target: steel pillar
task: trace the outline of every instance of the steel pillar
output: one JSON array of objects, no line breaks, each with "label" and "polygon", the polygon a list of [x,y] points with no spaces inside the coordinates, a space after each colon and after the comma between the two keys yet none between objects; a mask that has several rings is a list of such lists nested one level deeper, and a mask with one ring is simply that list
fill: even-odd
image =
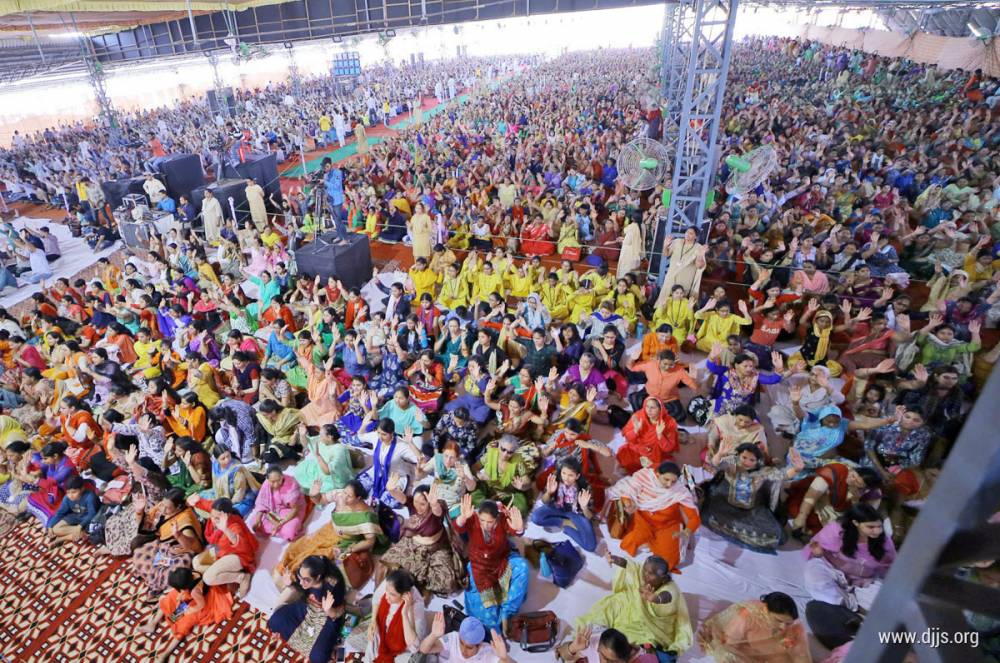
[{"label": "steel pillar", "polygon": [[[682,0],[676,4],[672,20],[675,29],[668,49],[669,61],[664,63],[667,109],[664,119],[664,140],[675,156],[670,188],[672,193],[661,241],[654,242],[653,252],[663,252],[675,231],[681,232],[688,227],[700,227],[704,222],[706,203],[717,169],[719,154],[717,144],[725,89],[733,45],[733,35],[739,0]],[[662,284],[668,261],[659,260],[657,284]]]}]

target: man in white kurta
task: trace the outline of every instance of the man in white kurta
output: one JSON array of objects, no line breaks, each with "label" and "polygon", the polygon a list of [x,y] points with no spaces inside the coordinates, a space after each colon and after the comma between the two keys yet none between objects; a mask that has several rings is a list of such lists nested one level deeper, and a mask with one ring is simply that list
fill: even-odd
[{"label": "man in white kurta", "polygon": [[247,179],[246,195],[248,202],[252,221],[257,230],[263,232],[267,226],[267,214],[264,199],[265,194],[263,188],[251,179]]},{"label": "man in white kurta", "polygon": [[205,236],[205,241],[210,244],[215,244],[221,241],[221,229],[224,222],[223,215],[223,211],[219,200],[215,198],[211,190],[206,190],[202,205],[202,217]]},{"label": "man in white kurta", "polygon": [[339,109],[335,113],[333,118],[334,128],[340,147],[344,147],[347,133],[346,121],[343,113]]}]

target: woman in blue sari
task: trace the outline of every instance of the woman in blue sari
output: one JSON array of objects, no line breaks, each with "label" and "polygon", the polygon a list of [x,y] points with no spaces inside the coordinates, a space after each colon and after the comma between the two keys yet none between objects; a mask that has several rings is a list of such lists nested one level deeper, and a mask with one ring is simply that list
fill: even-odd
[{"label": "woman in blue sari", "polygon": [[445,332],[439,336],[435,346],[437,358],[442,364],[445,370],[446,378],[450,381],[456,381],[466,368],[468,351],[470,345],[467,341],[466,332],[462,329],[460,319],[452,318],[447,321]]},{"label": "woman in blue sari", "polygon": [[289,384],[300,389],[305,389],[308,383],[308,379],[303,368],[299,364],[296,352],[297,345],[294,333],[286,327],[284,321],[279,318],[270,324],[270,332],[265,350],[265,359],[264,366],[274,368],[283,371]]},{"label": "woman in blue sari", "polygon": [[349,389],[340,394],[337,400],[341,403],[342,409],[341,415],[336,423],[342,441],[350,446],[359,447],[363,445],[359,438],[359,434],[374,432],[377,422],[365,417],[369,412],[374,411],[378,401],[377,395],[367,388],[367,384],[364,376],[354,376],[351,381]]},{"label": "woman in blue sari", "polygon": [[212,500],[223,498],[227,498],[231,500],[235,509],[244,519],[253,510],[256,498],[260,488],[260,484],[247,468],[238,461],[229,448],[217,445],[213,450],[212,471],[212,488],[200,492],[201,497]]},{"label": "woman in blue sari", "polygon": [[790,389],[791,402],[796,415],[804,418],[792,447],[801,456],[805,468],[799,472],[794,479],[800,479],[814,472],[815,469],[834,461],[834,452],[844,440],[848,430],[870,430],[895,421],[895,417],[857,421],[846,420],[837,406],[828,405],[814,411],[803,411],[799,403],[803,387],[796,385]]}]

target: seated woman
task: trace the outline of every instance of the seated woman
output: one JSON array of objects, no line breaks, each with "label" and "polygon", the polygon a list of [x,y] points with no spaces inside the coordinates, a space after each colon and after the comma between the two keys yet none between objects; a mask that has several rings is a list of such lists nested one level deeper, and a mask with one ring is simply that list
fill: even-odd
[{"label": "seated woman", "polygon": [[754,355],[741,353],[735,356],[731,367],[716,363],[723,352],[723,346],[717,343],[713,345],[705,366],[716,378],[712,393],[715,414],[729,412],[742,405],[750,405],[759,385],[768,385],[780,383],[782,379],[781,373],[784,367],[782,356],[779,352],[772,352],[772,361],[773,373],[760,374],[756,367],[756,361]]},{"label": "seated woman", "polygon": [[863,419],[849,420],[843,417],[840,409],[832,405],[825,406],[817,411],[803,412],[799,404],[799,390],[793,386],[790,393],[793,410],[804,418],[794,440],[792,448],[799,453],[804,462],[805,469],[809,471],[826,464],[844,440],[848,430],[871,430],[895,422],[896,416],[874,419]]},{"label": "seated woman", "polygon": [[201,525],[192,509],[186,507],[184,490],[173,488],[165,493],[164,497],[151,511],[149,521],[151,526],[149,531],[141,530],[133,543],[132,567],[133,573],[144,581],[151,597],[160,595],[167,587],[168,574],[175,568],[190,567],[192,556],[201,552],[203,548]]},{"label": "seated woman", "polygon": [[592,520],[594,516],[591,506],[591,493],[585,481],[581,480],[582,468],[579,462],[573,458],[566,458],[555,466],[555,471],[548,475],[544,490],[540,496],[540,504],[536,505],[531,514],[531,522],[543,527],[559,527],[572,540],[589,552],[596,551],[597,541]]},{"label": "seated woman", "polygon": [[808,637],[802,624],[797,622],[799,615],[797,606],[791,597],[781,592],[772,592],[758,599],[736,603],[704,620],[698,632],[698,640],[702,650],[718,663],[811,663]]},{"label": "seated woman", "polygon": [[747,404],[735,408],[731,413],[716,416],[708,423],[708,440],[706,448],[702,453],[702,459],[706,469],[714,469],[723,458],[733,455],[737,447],[743,444],[755,444],[764,454],[766,460],[769,456],[764,426],[757,421],[756,411]]},{"label": "seated woman", "polygon": [[297,431],[297,438],[304,441],[303,445],[307,452],[304,458],[294,466],[293,475],[302,491],[309,494],[318,482],[318,493],[325,493],[344,488],[355,476],[349,447],[342,443],[340,429],[334,424],[326,424],[320,428],[320,436],[309,439],[305,426],[301,424]]},{"label": "seated woman", "polygon": [[31,446],[25,441],[15,440],[8,443],[3,450],[3,456],[0,456],[0,510],[12,515],[17,515],[23,512],[27,507],[27,499],[31,492],[33,477],[28,471],[32,461]]},{"label": "seated woman", "polygon": [[370,412],[374,412],[378,402],[378,397],[374,391],[369,390],[365,378],[361,376],[354,376],[348,388],[338,398],[341,414],[336,423],[337,428],[344,443],[356,447],[362,444],[357,436],[374,431],[378,421],[365,416]]},{"label": "seated woman", "polygon": [[171,570],[167,581],[171,590],[159,600],[157,610],[139,630],[152,637],[155,633],[158,625],[162,620],[168,625],[172,636],[169,644],[156,658],[156,663],[165,663],[185,638],[199,626],[208,627],[220,624],[231,617],[233,598],[229,591],[223,586],[209,586],[201,575],[193,572],[190,568],[182,567]]},{"label": "seated woman", "polygon": [[255,500],[253,510],[246,519],[247,526],[254,532],[266,536],[276,536],[286,541],[292,541],[301,536],[304,522],[308,514],[307,504],[299,485],[294,477],[284,475],[281,466],[272,465],[267,468],[264,482]]},{"label": "seated woman", "polygon": [[919,491],[919,482],[914,472],[922,465],[934,436],[932,429],[926,425],[924,411],[917,406],[909,405],[896,407],[896,416],[889,419],[892,423],[885,423],[868,434],[864,446],[864,455],[861,462],[862,466],[869,467],[877,472],[887,487],[891,487],[902,496],[914,495]]},{"label": "seated woman", "polygon": [[188,392],[182,396],[179,404],[173,407],[165,403],[164,408],[164,415],[166,423],[173,435],[180,437],[189,437],[199,443],[204,443],[207,436],[207,410],[201,403],[197,394],[193,392]]},{"label": "seated woman", "polygon": [[682,474],[678,464],[664,461],[655,468],[645,468],[619,481],[607,491],[608,500],[621,500],[625,511],[632,515],[621,542],[621,548],[635,558],[640,547],[647,545],[652,553],[664,559],[672,571],[676,570],[681,560],[681,552],[687,536],[692,535],[699,528],[701,521],[694,497],[682,479]]},{"label": "seated woman", "polygon": [[179,468],[179,472],[169,475],[169,482],[175,487],[181,488],[188,495],[212,488],[212,459],[200,444],[187,437],[182,437],[168,440],[164,447],[164,458],[163,467],[168,468],[177,463]]},{"label": "seated woman", "polygon": [[[484,424],[492,412],[485,402],[485,395],[489,390],[490,376],[484,371],[485,359],[481,356],[477,355],[467,358],[466,373],[460,382],[461,388],[456,390],[460,394],[444,405],[444,411],[450,412],[460,407],[465,407],[469,412],[471,417],[479,424]],[[506,372],[506,368],[501,372]]]},{"label": "seated woman", "polygon": [[549,476],[557,464],[564,460],[572,458],[580,465],[582,476],[588,484],[593,497],[593,507],[597,512],[603,509],[607,484],[603,476],[595,454],[608,458],[612,456],[611,450],[602,442],[592,439],[578,420],[570,419],[563,428],[550,437],[541,450],[544,457],[543,471],[539,473],[536,479],[536,486],[540,491],[545,485]]},{"label": "seated woman", "polygon": [[542,217],[534,217],[529,223],[525,224],[520,234],[521,248],[524,254],[529,257],[534,256],[545,256],[553,254],[556,248],[552,241],[552,229]]},{"label": "seated woman", "polygon": [[446,524],[445,507],[437,492],[437,484],[417,486],[410,499],[399,488],[399,476],[393,475],[390,480],[388,489],[399,502],[407,505],[411,515],[403,522],[400,540],[391,546],[380,559],[381,568],[388,570],[402,569],[408,572],[422,591],[447,597],[461,589],[464,570],[461,560],[453,547]]},{"label": "seated woman", "polygon": [[434,351],[427,349],[422,351],[414,362],[404,373],[409,382],[409,390],[410,398],[423,413],[434,413],[439,409],[444,389],[444,367],[440,362],[436,361]]},{"label": "seated woman", "polygon": [[[581,425],[581,432],[589,432],[593,412],[596,408],[596,403],[599,391],[596,387],[585,388],[580,382],[571,383],[560,393],[551,394],[556,400],[558,407],[551,415],[551,419],[543,432],[547,435],[553,435],[563,428],[572,420],[578,421]],[[539,399],[539,409],[542,414],[548,414],[550,398],[540,394]],[[555,381],[549,380],[546,383],[546,390]]]},{"label": "seated woman", "polygon": [[805,466],[795,450],[788,452],[792,465],[786,468],[768,467],[764,465],[764,455],[755,444],[743,444],[736,448],[736,454],[722,459],[715,477],[706,483],[701,505],[701,520],[709,529],[737,544],[757,552],[773,553],[784,538],[783,526],[775,515],[784,481],[792,479]]},{"label": "seated woman", "polygon": [[192,567],[202,575],[206,585],[239,585],[235,596],[243,598],[248,590],[256,564],[256,554],[259,547],[258,540],[228,498],[219,498],[211,501],[192,495],[187,498],[187,504],[196,510],[210,514],[203,534],[208,546],[192,560]]},{"label": "seated woman", "polygon": [[[382,554],[389,543],[378,523],[378,518],[368,505],[368,493],[358,480],[352,480],[344,489],[324,494],[324,501],[335,502],[335,510],[331,512],[331,521],[315,532],[297,540],[286,547],[280,561],[273,572],[280,589],[286,589],[282,579],[285,573],[294,574],[304,559],[312,555],[335,556],[339,561],[351,555],[359,555],[358,562],[367,558],[368,569],[373,570],[370,558],[371,554]],[[349,579],[355,588],[363,585],[360,577],[351,578],[349,573]]]},{"label": "seated woman", "polygon": [[474,491],[476,487],[476,480],[468,463],[463,459],[460,444],[453,438],[448,437],[442,442],[433,458],[425,463],[419,470],[418,474],[429,475],[433,477],[432,486],[439,500],[444,503],[450,517],[455,518],[459,515],[461,499],[466,493]]},{"label": "seated woman", "polygon": [[796,412],[791,400],[791,387],[796,384],[800,385],[799,398],[799,406],[804,411],[818,410],[828,405],[838,406],[846,400],[844,394],[830,383],[830,371],[824,366],[815,366],[810,369],[804,382],[800,379],[796,382],[787,379],[783,386],[788,385],[788,390],[780,387],[771,391],[773,405],[768,414],[775,431],[793,436],[800,430],[800,417]]},{"label": "seated woman", "polygon": [[674,454],[679,448],[677,424],[657,398],[647,396],[641,410],[633,414],[622,431],[625,442],[617,451],[616,456],[619,463],[626,472],[631,474],[645,467],[654,467],[667,460],[672,460]]},{"label": "seated woman", "polygon": [[455,532],[468,535],[469,583],[465,593],[465,606],[469,615],[477,618],[488,628],[507,634],[510,618],[518,612],[526,596],[528,587],[528,563],[515,550],[507,537],[511,535],[522,535],[524,527],[520,511],[516,509],[503,509],[495,502],[486,500],[479,505],[478,512],[473,509],[472,495],[465,495],[462,500],[460,516],[454,521]]},{"label": "seated woman", "polygon": [[210,500],[225,498],[230,499],[238,513],[243,517],[247,516],[253,508],[260,488],[260,483],[246,467],[238,461],[230,450],[224,447],[217,447],[213,450],[212,473],[212,489],[200,491],[200,497]]},{"label": "seated woman", "polygon": [[420,644],[427,632],[423,598],[416,589],[413,577],[405,570],[397,570],[388,574],[385,581],[377,587],[372,599],[372,613],[366,629],[363,624],[355,628],[348,642],[349,647],[363,650],[362,663],[408,663],[418,651]]},{"label": "seated woman", "polygon": [[159,503],[171,485],[160,467],[148,457],[137,458],[138,446],[132,446],[126,452],[126,471],[131,480],[131,492],[130,503],[123,503],[123,508],[107,517],[104,528],[104,545],[97,553],[122,557],[132,554],[132,542],[141,531],[151,529],[153,516]]},{"label": "seated woman", "polygon": [[261,454],[261,459],[267,463],[272,463],[296,459],[301,450],[296,444],[294,440],[295,433],[301,421],[301,416],[298,409],[287,407],[283,407],[273,400],[268,399],[260,402],[257,414],[257,420],[263,430],[270,438],[265,450]]},{"label": "seated woman", "polygon": [[505,435],[496,443],[490,445],[482,456],[477,476],[479,483],[471,497],[476,505],[486,500],[492,500],[513,506],[524,516],[530,508],[531,477],[537,464],[536,460],[527,447],[522,454],[520,441],[515,436]]},{"label": "seated woman", "polygon": [[312,663],[327,663],[334,658],[342,634],[346,587],[344,578],[334,562],[324,555],[313,555],[304,559],[294,577],[289,572],[283,583],[287,589],[268,621],[269,629],[280,636],[289,646]]},{"label": "seated woman", "polygon": [[877,508],[881,500],[882,478],[871,468],[860,467],[834,462],[819,467],[813,474],[793,483],[787,489],[786,508],[792,520],[792,535],[802,540],[805,534],[815,535],[826,525],[838,519],[855,504],[866,503]]},{"label": "seated woman", "polygon": [[679,654],[692,645],[693,634],[686,603],[680,590],[672,580],[667,562],[654,554],[641,564],[609,554],[605,556],[610,565],[620,567],[615,571],[611,594],[603,597],[586,613],[575,621],[578,630],[589,625],[601,625],[617,629],[631,642],[653,645],[658,649]]},{"label": "seated woman", "polygon": [[70,477],[79,476],[73,462],[66,456],[67,446],[64,442],[51,442],[42,447],[39,453],[34,454],[27,469],[30,484],[35,489],[27,496],[26,507],[29,513],[37,518],[44,526],[59,508],[64,494],[65,483]]},{"label": "seated woman", "polygon": [[372,454],[373,464],[358,476],[357,480],[365,487],[374,502],[382,502],[392,508],[397,508],[401,506],[386,490],[389,477],[393,472],[403,476],[409,481],[415,473],[414,464],[419,463],[423,456],[414,439],[412,431],[401,437],[396,434],[395,425],[390,418],[382,418],[376,430],[377,440]]},{"label": "seated woman", "polygon": [[556,657],[563,663],[577,663],[581,660],[614,663],[655,663],[659,660],[656,654],[632,645],[624,634],[613,628],[606,628],[596,638],[590,625],[577,629],[572,641],[560,646],[556,650]]},{"label": "seated woman", "polygon": [[830,522],[814,537],[803,551],[807,558],[804,580],[806,589],[815,600],[846,607],[851,610],[869,609],[896,555],[895,545],[890,537],[886,536],[883,525],[883,516],[872,506],[862,503],[854,506],[837,521]]},{"label": "seated woman", "polygon": [[89,407],[84,401],[73,396],[67,396],[61,401],[58,415],[61,434],[57,438],[66,445],[65,454],[79,472],[89,468],[90,460],[99,450],[99,444],[101,429],[94,417]]}]

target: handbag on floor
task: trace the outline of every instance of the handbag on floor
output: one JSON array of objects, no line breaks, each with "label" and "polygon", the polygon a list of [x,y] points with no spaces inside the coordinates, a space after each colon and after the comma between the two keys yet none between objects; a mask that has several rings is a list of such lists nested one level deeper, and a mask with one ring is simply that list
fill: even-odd
[{"label": "handbag on floor", "polygon": [[610,502],[606,519],[609,535],[613,538],[619,540],[623,538],[631,521],[632,514],[627,513],[620,499]]},{"label": "handbag on floor", "polygon": [[508,636],[510,640],[518,643],[523,651],[530,653],[535,653],[547,651],[555,645],[558,632],[559,622],[558,618],[553,611],[537,611],[513,616],[510,621]]},{"label": "handbag on floor", "polygon": [[374,561],[371,555],[368,551],[362,551],[349,554],[343,559],[342,563],[345,575],[350,585],[355,589],[360,589],[370,580],[374,573]]}]

